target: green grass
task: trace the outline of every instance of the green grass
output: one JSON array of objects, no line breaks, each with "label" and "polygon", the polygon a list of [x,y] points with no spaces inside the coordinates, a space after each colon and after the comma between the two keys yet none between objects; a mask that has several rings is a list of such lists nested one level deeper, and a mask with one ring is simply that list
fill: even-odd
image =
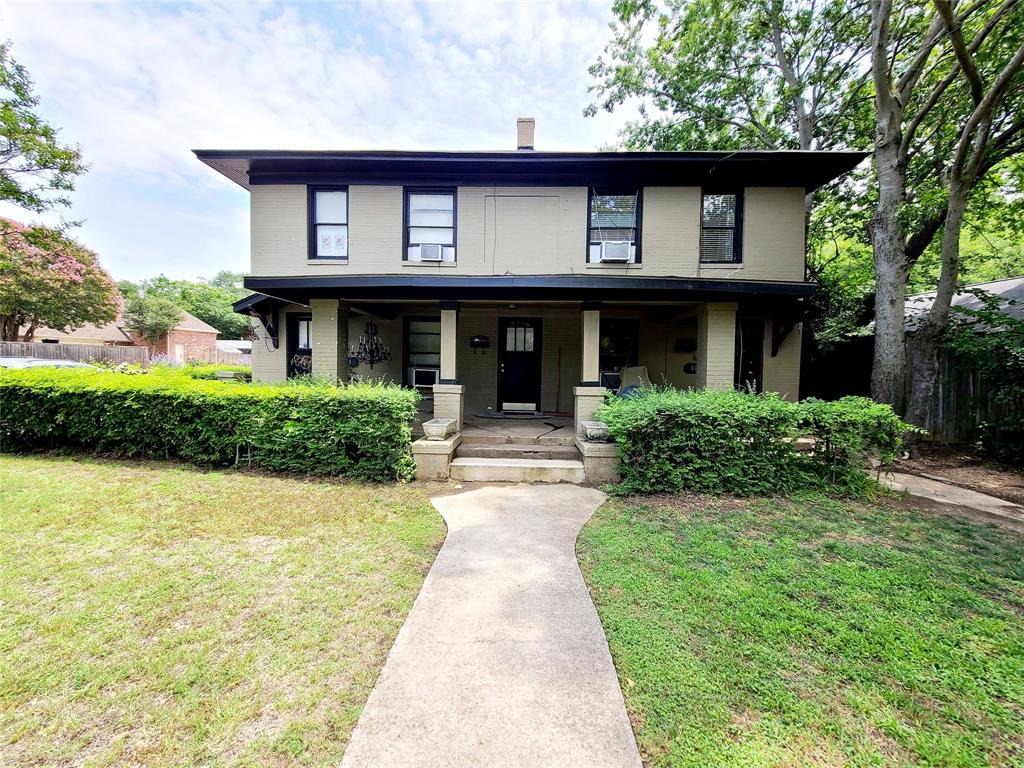
[{"label": "green grass", "polygon": [[147,766],[336,765],[365,700],[443,538],[443,524],[422,489],[403,485],[377,486],[294,479],[233,472],[204,472],[169,463],[131,463],[73,458],[0,456],[0,766]]},{"label": "green grass", "polygon": [[583,530],[578,545],[579,557],[604,626],[646,766],[1024,766],[1024,538],[1005,530],[903,510],[887,503],[857,504],[815,497],[786,501],[662,497],[642,501],[622,499],[607,503]]}]

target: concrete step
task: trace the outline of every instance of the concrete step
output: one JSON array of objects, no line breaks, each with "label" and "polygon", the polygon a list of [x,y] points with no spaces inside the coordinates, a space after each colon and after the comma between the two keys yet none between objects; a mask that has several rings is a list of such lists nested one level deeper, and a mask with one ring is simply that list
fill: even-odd
[{"label": "concrete step", "polygon": [[586,479],[582,461],[529,459],[487,458],[471,458],[455,458],[450,465],[450,476],[453,480],[462,481],[501,482],[583,483]]},{"label": "concrete step", "polygon": [[572,460],[580,460],[580,454],[576,447],[571,445],[545,444],[534,443],[530,444],[505,443],[501,444],[475,443],[469,444],[464,443],[456,450],[455,458],[494,458],[517,459]]},{"label": "concrete step", "polygon": [[478,431],[463,432],[463,444],[472,445],[532,445],[555,446],[574,446],[574,438],[570,429],[563,429],[541,437],[508,435],[497,433],[489,433]]}]

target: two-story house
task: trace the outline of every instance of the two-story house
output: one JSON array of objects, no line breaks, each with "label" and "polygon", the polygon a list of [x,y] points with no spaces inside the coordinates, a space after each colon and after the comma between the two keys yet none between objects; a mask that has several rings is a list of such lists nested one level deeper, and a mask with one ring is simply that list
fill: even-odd
[{"label": "two-story house", "polygon": [[605,391],[619,386],[623,370],[644,367],[651,383],[686,387],[746,387],[799,397],[801,302],[815,290],[805,279],[805,195],[859,164],[864,154],[847,152],[543,152],[533,150],[533,120],[519,120],[517,150],[501,152],[310,151],[196,151],[202,161],[251,192],[251,264],[245,286],[256,292],[235,307],[258,318],[252,355],[254,377],[268,382],[306,371],[346,380],[353,375],[387,379],[434,394],[434,414],[462,420],[464,412],[519,412],[588,416]]}]

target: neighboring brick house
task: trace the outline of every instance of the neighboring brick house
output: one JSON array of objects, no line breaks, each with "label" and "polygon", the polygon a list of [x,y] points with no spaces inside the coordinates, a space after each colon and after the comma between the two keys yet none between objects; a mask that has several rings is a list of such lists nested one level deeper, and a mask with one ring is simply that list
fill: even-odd
[{"label": "neighboring brick house", "polygon": [[130,333],[135,343],[149,348],[151,356],[160,355],[165,356],[174,362],[183,363],[195,360],[210,362],[217,362],[217,343],[218,330],[188,312],[182,311],[182,320],[164,337],[155,344],[150,343],[133,333]]}]

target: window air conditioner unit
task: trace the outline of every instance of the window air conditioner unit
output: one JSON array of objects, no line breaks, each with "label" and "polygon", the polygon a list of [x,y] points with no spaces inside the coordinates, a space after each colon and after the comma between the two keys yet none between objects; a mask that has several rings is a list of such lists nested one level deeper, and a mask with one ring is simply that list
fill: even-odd
[{"label": "window air conditioner unit", "polygon": [[628,241],[602,241],[600,245],[600,263],[629,263],[631,254],[631,243]]},{"label": "window air conditioner unit", "polygon": [[420,250],[420,261],[437,261],[439,262],[443,260],[443,250],[441,245],[437,244],[422,244],[419,246]]},{"label": "window air conditioner unit", "polygon": [[429,387],[437,384],[439,376],[439,370],[432,368],[412,368],[410,379],[413,387]]}]

